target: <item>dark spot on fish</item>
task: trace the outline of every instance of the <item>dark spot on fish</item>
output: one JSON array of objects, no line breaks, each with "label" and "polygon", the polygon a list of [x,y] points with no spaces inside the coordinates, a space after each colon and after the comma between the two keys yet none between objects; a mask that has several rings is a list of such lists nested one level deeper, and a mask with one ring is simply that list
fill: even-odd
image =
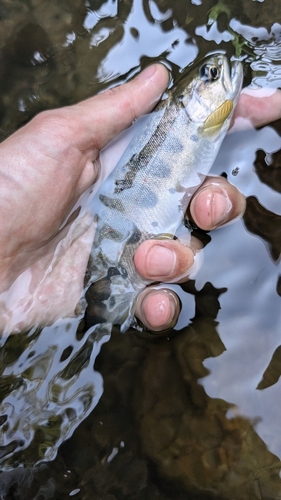
[{"label": "dark spot on fish", "polygon": [[123,235],[123,234],[110,226],[106,225],[101,228],[99,236],[99,240],[100,244],[104,239],[107,239],[115,241],[123,241],[124,236]]},{"label": "dark spot on fish", "polygon": [[125,179],[116,179],[115,181],[115,185],[116,187],[114,192],[116,193],[120,193],[125,189],[127,189],[131,187],[132,185],[132,183],[128,177],[123,178]]},{"label": "dark spot on fish", "polygon": [[138,243],[141,238],[141,232],[136,226],[135,228],[129,239],[127,240],[127,244],[129,245]]},{"label": "dark spot on fish", "polygon": [[149,208],[155,207],[158,201],[158,198],[152,190],[146,186],[141,186],[141,188],[138,192],[138,195],[134,200],[137,205],[142,207]]},{"label": "dark spot on fish", "polygon": [[173,153],[180,153],[183,149],[183,145],[181,140],[176,136],[174,136],[173,139],[173,145],[172,150],[173,148]]},{"label": "dark spot on fish", "polygon": [[109,267],[107,274],[107,275],[106,279],[110,279],[114,277],[115,276],[122,276],[123,278],[127,278],[128,274],[126,269],[122,266],[116,267],[111,266],[113,267]]},{"label": "dark spot on fish", "polygon": [[117,267],[110,267],[108,268],[107,277],[110,278],[114,276],[120,275],[120,272]]},{"label": "dark spot on fish", "polygon": [[158,226],[158,222],[156,221],[154,221],[150,224],[154,227],[157,227]]},{"label": "dark spot on fish", "polygon": [[125,166],[126,170],[126,173],[123,179],[119,179],[115,181],[115,186],[114,193],[119,194],[125,190],[129,189],[133,186],[133,182],[137,174],[141,169],[147,165],[148,161],[147,157],[143,155],[143,150],[139,153],[133,155],[129,161]]},{"label": "dark spot on fish", "polygon": [[100,200],[103,204],[109,208],[116,210],[120,212],[124,212],[125,211],[124,207],[122,203],[119,199],[111,198],[101,194],[99,196]]},{"label": "dark spot on fish", "polygon": [[194,134],[190,136],[190,139],[194,142],[198,142],[198,136],[195,134]]},{"label": "dark spot on fish", "polygon": [[237,176],[239,172],[239,167],[237,167],[232,170],[232,174],[233,176]]},{"label": "dark spot on fish", "polygon": [[101,280],[95,282],[91,285],[90,286],[85,295],[88,304],[92,302],[101,302],[108,299],[110,295],[111,291],[110,290],[110,282],[107,276],[106,278],[102,278]]},{"label": "dark spot on fish", "polygon": [[152,176],[162,178],[166,178],[170,176],[171,172],[171,170],[169,166],[163,163],[161,164],[159,166],[159,164],[152,168],[151,173]]}]

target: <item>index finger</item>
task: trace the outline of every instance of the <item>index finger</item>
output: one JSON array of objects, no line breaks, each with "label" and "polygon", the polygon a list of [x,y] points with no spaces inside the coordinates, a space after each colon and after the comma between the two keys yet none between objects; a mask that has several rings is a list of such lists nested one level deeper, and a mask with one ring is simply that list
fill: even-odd
[{"label": "index finger", "polygon": [[[73,107],[73,110],[80,115],[79,119],[80,129],[78,140],[83,149],[95,147],[100,150],[117,135],[132,124],[133,121],[140,116],[149,112],[154,108],[168,84],[168,71],[162,64],[154,64],[143,71],[131,81],[114,88],[108,90],[101,94],[81,102]],[[83,126],[81,130],[81,123]]]}]

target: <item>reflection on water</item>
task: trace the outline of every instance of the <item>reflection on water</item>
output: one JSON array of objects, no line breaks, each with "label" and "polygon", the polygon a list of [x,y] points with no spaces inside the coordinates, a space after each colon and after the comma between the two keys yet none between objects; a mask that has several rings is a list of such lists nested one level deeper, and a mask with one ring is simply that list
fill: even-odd
[{"label": "reflection on water", "polygon": [[90,412],[96,405],[102,393],[102,380],[100,374],[94,371],[94,362],[102,344],[109,339],[108,332],[100,328],[98,333],[92,327],[80,339],[77,321],[63,324],[59,321],[57,326],[41,330],[7,338],[1,350],[1,372],[0,387],[1,441],[0,452],[2,467],[33,465],[38,461],[55,459],[57,447],[71,435],[77,426]]},{"label": "reflection on water", "polygon": [[[156,339],[132,332],[125,335],[114,332],[109,343],[106,331],[97,339],[95,332],[86,330],[83,322],[59,323],[52,327],[1,340],[0,417],[0,454],[2,466],[0,477],[0,496],[4,499],[78,498],[83,499],[187,499],[279,499],[281,495],[280,472],[281,445],[280,434],[280,237],[280,126],[278,122],[262,129],[228,135],[214,167],[215,174],[225,173],[248,197],[245,219],[205,237],[205,261],[196,279],[183,286],[180,331]],[[170,67],[174,78],[192,61],[212,51],[222,50],[244,61],[247,84],[280,87],[281,16],[278,2],[226,1],[116,0],[65,0],[61,3],[38,0],[27,2],[2,0],[0,7],[0,86],[1,139],[41,110],[71,103],[126,80],[151,61],[160,60]]]}]

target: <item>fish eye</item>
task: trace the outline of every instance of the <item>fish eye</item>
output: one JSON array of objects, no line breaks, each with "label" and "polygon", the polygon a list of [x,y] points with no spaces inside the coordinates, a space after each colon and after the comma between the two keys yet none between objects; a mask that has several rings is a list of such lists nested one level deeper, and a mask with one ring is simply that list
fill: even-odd
[{"label": "fish eye", "polygon": [[219,75],[219,71],[217,67],[215,66],[213,66],[209,68],[209,73],[210,77],[212,80],[216,80],[217,79]]},{"label": "fish eye", "polygon": [[207,82],[211,82],[216,80],[219,78],[220,72],[218,66],[206,64],[202,66],[199,71],[200,77],[203,81]]}]

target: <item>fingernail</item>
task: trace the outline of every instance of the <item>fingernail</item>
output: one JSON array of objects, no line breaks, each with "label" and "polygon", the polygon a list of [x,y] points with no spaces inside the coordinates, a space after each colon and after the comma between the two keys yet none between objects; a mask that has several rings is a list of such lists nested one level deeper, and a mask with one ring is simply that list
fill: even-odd
[{"label": "fingernail", "polygon": [[146,265],[147,273],[151,278],[155,279],[159,279],[163,278],[167,279],[173,272],[175,268],[176,262],[176,255],[174,251],[162,245],[156,244],[150,250],[147,255]]},{"label": "fingernail", "polygon": [[219,226],[227,222],[229,217],[229,212],[230,212],[232,208],[232,204],[227,194],[224,190],[218,190],[220,191],[215,191],[213,195],[214,196],[214,200],[212,213],[213,217],[213,224],[214,228]]},{"label": "fingernail", "polygon": [[160,290],[151,291],[144,299],[141,308],[143,321],[146,327],[156,332],[160,332],[169,328],[171,328],[176,324],[179,311],[177,310],[179,309],[178,304],[172,292],[171,292],[162,288],[161,292]]},{"label": "fingernail", "polygon": [[192,204],[190,208],[190,212],[193,219],[200,228],[207,231],[214,229],[228,221],[230,212],[232,208],[232,204],[228,196],[226,191],[217,186],[213,185],[202,189],[195,196]]},{"label": "fingernail", "polygon": [[155,65],[151,65],[144,69],[137,77],[138,78],[141,80],[146,80],[152,77],[156,70],[156,65],[154,64]]}]

